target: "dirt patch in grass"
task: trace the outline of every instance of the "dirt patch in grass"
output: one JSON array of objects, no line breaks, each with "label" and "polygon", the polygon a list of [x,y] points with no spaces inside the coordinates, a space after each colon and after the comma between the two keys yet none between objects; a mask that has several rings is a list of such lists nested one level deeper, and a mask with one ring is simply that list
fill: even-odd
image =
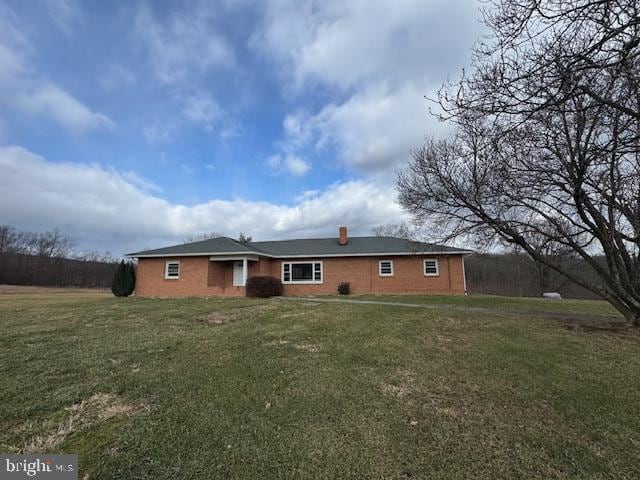
[{"label": "dirt patch in grass", "polygon": [[395,375],[387,381],[381,384],[381,388],[384,394],[397,398],[402,398],[409,394],[415,390],[415,373],[406,369],[399,369]]},{"label": "dirt patch in grass", "polygon": [[588,320],[568,320],[562,321],[562,326],[568,330],[573,331],[578,331],[590,333],[610,333],[623,335],[636,336],[640,335],[640,329],[634,328],[621,320]]},{"label": "dirt patch in grass", "polygon": [[[320,345],[304,343],[291,345],[297,350],[306,352],[311,353],[318,353],[321,349]],[[288,340],[278,339],[280,340],[275,340],[268,342],[263,345],[267,346],[280,346],[289,345],[291,342]]]},{"label": "dirt patch in grass", "polygon": [[436,349],[442,352],[457,352],[463,349],[467,346],[467,342],[460,338],[453,335],[443,334],[436,334],[434,337],[434,342]]},{"label": "dirt patch in grass", "polygon": [[310,353],[318,353],[320,350],[320,346],[316,344],[296,344],[295,347],[297,350],[304,351]]},{"label": "dirt patch in grass", "polygon": [[231,320],[231,316],[219,313],[212,313],[202,317],[198,317],[196,320],[201,323],[204,323],[218,325],[226,323]]},{"label": "dirt patch in grass", "polygon": [[279,315],[279,318],[283,319],[286,318],[295,318],[304,317],[308,316],[308,312],[302,311],[304,312],[300,312],[284,313]]},{"label": "dirt patch in grass", "polygon": [[262,304],[256,305],[235,308],[229,311],[214,312],[194,318],[196,322],[212,325],[221,325],[246,318],[258,316],[274,308],[274,305],[270,304]]},{"label": "dirt patch in grass", "polygon": [[27,454],[55,450],[72,434],[85,429],[93,425],[117,418],[127,417],[141,413],[148,410],[147,406],[141,403],[137,404],[128,403],[120,396],[113,394],[98,393],[85,400],[66,408],[66,418],[53,428],[41,435],[37,435],[28,440],[22,449],[22,453]]}]

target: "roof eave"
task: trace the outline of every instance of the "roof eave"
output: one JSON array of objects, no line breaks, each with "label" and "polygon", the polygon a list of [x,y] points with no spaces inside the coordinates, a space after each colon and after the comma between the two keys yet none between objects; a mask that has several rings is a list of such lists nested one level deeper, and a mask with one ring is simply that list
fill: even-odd
[{"label": "roof eave", "polygon": [[343,257],[358,257],[373,256],[377,257],[386,256],[416,256],[439,255],[469,255],[473,253],[472,251],[460,250],[462,251],[434,251],[426,252],[428,251],[410,252],[382,252],[360,253],[347,253],[339,254],[335,253],[331,254],[308,254],[286,255],[271,255],[272,258],[320,258]]},{"label": "roof eave", "polygon": [[262,252],[248,251],[241,251],[239,252],[207,252],[185,253],[149,253],[141,252],[126,254],[125,257],[134,258],[147,258],[170,257],[204,256],[217,256],[240,255],[248,255],[271,256]]},{"label": "roof eave", "polygon": [[214,256],[221,256],[238,255],[242,256],[249,255],[254,255],[278,259],[287,258],[325,258],[338,257],[389,256],[432,255],[462,255],[467,256],[473,254],[473,251],[463,250],[458,250],[454,251],[427,251],[405,252],[378,252],[356,253],[305,254],[299,254],[275,255],[262,252],[249,251],[235,252],[211,252],[189,253],[177,253],[145,254],[144,252],[127,254],[124,256],[130,258],[151,258],[174,257]]}]

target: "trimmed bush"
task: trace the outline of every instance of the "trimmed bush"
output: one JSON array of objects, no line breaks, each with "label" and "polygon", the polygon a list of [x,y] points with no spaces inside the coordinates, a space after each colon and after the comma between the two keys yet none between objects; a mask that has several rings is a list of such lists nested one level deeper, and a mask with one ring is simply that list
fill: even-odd
[{"label": "trimmed bush", "polygon": [[283,292],[283,287],[281,281],[276,278],[268,276],[254,276],[247,279],[246,290],[246,297],[256,297],[265,298],[275,296],[281,296]]},{"label": "trimmed bush", "polygon": [[119,264],[113,279],[111,289],[114,295],[118,297],[127,297],[134,291],[136,279],[135,267],[133,263],[122,260]]},{"label": "trimmed bush", "polygon": [[342,282],[338,285],[337,289],[338,293],[342,295],[346,295],[350,294],[350,283],[348,282]]}]

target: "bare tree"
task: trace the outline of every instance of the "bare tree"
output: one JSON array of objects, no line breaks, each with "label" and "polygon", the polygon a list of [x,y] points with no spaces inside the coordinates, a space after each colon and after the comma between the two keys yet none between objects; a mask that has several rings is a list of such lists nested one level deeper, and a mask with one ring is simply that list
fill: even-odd
[{"label": "bare tree", "polygon": [[56,228],[54,230],[30,234],[29,243],[32,254],[44,258],[61,258],[69,256],[75,243],[73,239]]},{"label": "bare tree", "polygon": [[190,243],[217,238],[224,236],[221,232],[210,231],[212,232],[207,232],[190,235],[183,239],[183,243]]},{"label": "bare tree", "polygon": [[416,231],[404,222],[392,223],[375,226],[371,228],[371,232],[374,236],[381,237],[392,237],[401,238],[409,240],[417,240]]},{"label": "bare tree", "polygon": [[[474,49],[474,75],[447,86],[441,91],[449,111],[453,105],[490,115],[500,114],[514,122],[520,122],[523,116],[564,104],[568,101],[584,95],[593,101],[640,120],[640,107],[637,96],[640,77],[638,70],[640,6],[636,0],[487,0],[482,10],[484,22],[491,32],[487,40],[477,44]],[[471,87],[475,92],[463,99],[459,94]]]},{"label": "bare tree", "polygon": [[[399,177],[400,201],[420,223],[429,222],[439,228],[443,241],[463,234],[483,244],[499,241],[516,245],[538,263],[561,274],[610,302],[635,326],[640,326],[640,81],[640,19],[637,0],[493,0],[485,13],[485,21],[493,33],[492,40],[475,47],[474,73],[442,88],[439,99],[446,120],[453,122],[457,129],[449,140],[428,140],[423,148],[415,151],[410,165]],[[595,281],[574,272],[563,259],[569,255],[582,260],[595,272]],[[549,250],[564,253],[550,255]]]},{"label": "bare tree", "polygon": [[252,241],[252,236],[248,235],[245,234],[241,232],[239,235],[238,240],[241,243],[248,243]]},{"label": "bare tree", "polygon": [[583,274],[580,270],[582,263],[579,258],[566,248],[557,248],[556,244],[542,240],[533,242],[538,250],[538,254],[548,261],[545,263],[539,262],[532,257],[521,253],[522,249],[516,244],[513,245],[514,249],[514,254],[523,258],[521,275],[528,277],[535,288],[533,292],[529,291],[529,294],[541,295],[545,292],[557,292],[564,289],[571,282],[566,276],[549,267],[547,264],[551,263],[562,265],[564,269],[571,270],[577,275]]},{"label": "bare tree", "polygon": [[0,253],[14,252],[18,250],[20,241],[20,233],[15,228],[8,225],[0,225]]}]

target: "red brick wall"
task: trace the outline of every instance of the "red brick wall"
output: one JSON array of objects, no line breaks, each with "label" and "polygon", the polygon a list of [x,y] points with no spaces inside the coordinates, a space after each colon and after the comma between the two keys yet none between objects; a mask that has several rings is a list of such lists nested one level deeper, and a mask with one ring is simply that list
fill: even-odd
[{"label": "red brick wall", "polygon": [[[337,294],[337,285],[342,281],[350,281],[352,293],[383,293],[464,294],[462,256],[457,255],[431,257],[411,256],[379,257],[340,257],[319,259],[311,257],[307,260],[319,260],[323,262],[323,284],[315,284],[298,285],[284,284],[284,295]],[[218,295],[235,296],[244,295],[244,287],[231,287],[233,270],[231,262],[212,262],[206,257],[182,257],[178,258],[143,258],[138,261],[136,296],[199,296]],[[277,259],[261,258],[259,262],[249,262],[249,276],[266,275],[281,278],[281,263],[287,259]],[[181,262],[180,276],[179,280],[164,280],[165,260],[177,260]],[[428,277],[423,274],[423,258],[437,258],[439,265],[439,277]],[[394,277],[379,277],[378,263],[381,259],[394,261]],[[290,259],[295,262],[307,259]]]},{"label": "red brick wall", "polygon": [[[213,296],[217,295],[234,296],[244,296],[244,287],[232,287],[232,264],[227,262],[211,262],[208,257],[190,257],[142,258],[138,260],[136,276],[136,287],[135,292],[136,296],[182,297],[191,296]],[[170,260],[180,261],[180,278],[168,280],[164,278],[165,262]]]},{"label": "red brick wall", "polygon": [[[350,283],[352,293],[421,293],[464,294],[464,285],[462,269],[462,256],[458,255],[431,257],[398,256],[380,257],[347,257],[314,259],[323,261],[323,284],[300,285],[284,284],[285,295],[332,294],[337,293],[337,285],[344,280]],[[423,258],[437,258],[439,265],[439,277],[426,277],[423,272]],[[394,273],[393,277],[379,277],[379,260],[392,260]],[[281,278],[281,262],[288,260],[273,260],[272,265],[272,275]],[[302,259],[291,259],[296,262]]]}]

